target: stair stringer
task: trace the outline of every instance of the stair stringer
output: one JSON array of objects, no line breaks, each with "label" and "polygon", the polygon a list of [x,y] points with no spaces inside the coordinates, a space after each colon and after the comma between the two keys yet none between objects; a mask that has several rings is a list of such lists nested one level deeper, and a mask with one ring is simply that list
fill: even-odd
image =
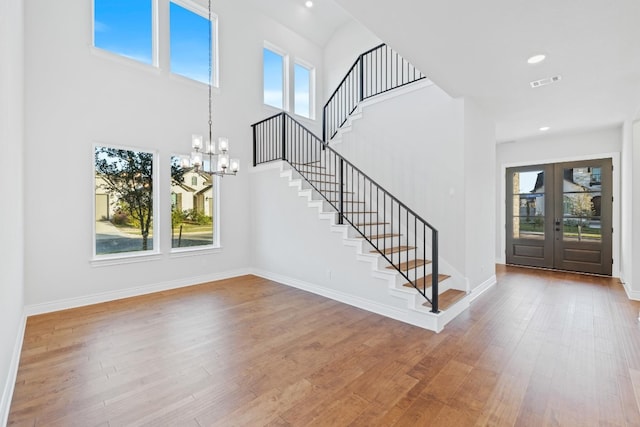
[{"label": "stair stringer", "polygon": [[[451,276],[439,283],[440,294],[449,289],[463,290],[467,294],[447,309],[436,313],[431,312],[429,308],[423,306],[425,299],[415,289],[402,286],[406,280],[395,270],[387,269],[388,263],[379,253],[370,253],[372,247],[365,239],[361,238],[352,226],[344,224],[338,224],[336,211],[324,200],[320,194],[309,186],[303,178],[285,162],[280,163],[280,176],[288,181],[289,186],[293,187],[297,190],[298,196],[306,199],[308,207],[316,210],[319,219],[328,221],[330,231],[340,234],[344,245],[354,247],[356,260],[370,264],[372,277],[386,281],[389,295],[406,301],[407,308],[401,321],[430,330],[437,332],[443,331],[444,326],[469,307],[471,296],[464,278],[444,260],[439,259],[440,273]],[[432,273],[429,266],[427,273]]]}]

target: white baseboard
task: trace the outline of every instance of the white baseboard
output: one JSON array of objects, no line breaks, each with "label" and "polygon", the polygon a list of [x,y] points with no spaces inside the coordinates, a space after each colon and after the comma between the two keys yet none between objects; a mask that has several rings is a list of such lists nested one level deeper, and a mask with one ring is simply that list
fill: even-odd
[{"label": "white baseboard", "polygon": [[0,426],[6,426],[8,422],[8,418],[16,380],[23,341],[24,337],[26,322],[26,315],[23,310],[23,313],[19,329],[17,333],[6,382],[3,388],[3,391],[0,402]]},{"label": "white baseboard", "polygon": [[471,291],[471,295],[470,302],[471,303],[479,297],[497,283],[497,278],[495,274],[493,275]]},{"label": "white baseboard", "polygon": [[104,292],[86,296],[72,298],[37,304],[27,305],[25,309],[26,316],[41,314],[73,308],[105,302],[142,295],[184,287],[202,283],[226,279],[251,274],[251,269],[245,268],[230,271],[179,279],[175,280],[115,291]]},{"label": "white baseboard", "polygon": [[[257,276],[312,293],[343,303],[359,308],[387,317],[407,323],[416,324],[407,320],[407,311],[399,308],[390,306],[356,296],[331,289],[325,287],[260,269],[254,269],[252,273]],[[417,326],[422,326],[418,323]]]},{"label": "white baseboard", "polygon": [[631,289],[631,287],[630,283],[626,282],[622,282],[625,291],[627,295],[630,300],[640,301],[640,291],[635,291]]}]

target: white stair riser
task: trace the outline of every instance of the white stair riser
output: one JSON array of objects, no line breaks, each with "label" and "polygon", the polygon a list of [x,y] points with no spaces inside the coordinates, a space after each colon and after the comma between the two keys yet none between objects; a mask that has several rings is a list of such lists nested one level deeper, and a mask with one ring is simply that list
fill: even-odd
[{"label": "white stair riser", "polygon": [[[372,276],[386,281],[391,295],[405,299],[409,310],[404,321],[421,327],[439,332],[451,320],[458,314],[466,309],[469,304],[469,296],[464,298],[446,311],[437,314],[431,313],[429,308],[422,305],[425,301],[416,289],[402,286],[408,280],[394,269],[387,269],[389,262],[378,252],[372,253],[373,246],[360,236],[358,232],[346,222],[342,225],[338,225],[338,215],[334,208],[322,198],[318,192],[314,190],[295,172],[283,169],[280,176],[287,179],[290,185],[298,190],[298,195],[307,199],[308,206],[317,209],[319,218],[329,221],[332,231],[342,235],[344,245],[355,247],[357,260],[370,263]],[[391,247],[401,245],[406,245],[405,236],[395,237],[375,240],[381,246]],[[430,274],[432,265],[429,263],[416,269],[412,269],[404,273],[411,279]],[[368,234],[391,232],[391,228],[388,224],[386,229],[382,226],[365,226],[361,228]],[[375,214],[353,214],[350,219],[354,221],[375,222]],[[451,279],[447,279],[439,283],[439,294],[451,288],[457,289],[459,286],[452,286],[455,282]],[[408,259],[414,259],[416,255],[416,249],[408,250]],[[399,253],[386,255],[395,262],[398,260]],[[407,261],[407,251],[402,251],[402,262]],[[426,293],[429,297],[431,293],[430,286]],[[346,203],[345,207],[357,205]],[[416,256],[423,256],[420,252]],[[429,253],[431,248],[426,248]],[[363,211],[367,208],[362,206]]]}]

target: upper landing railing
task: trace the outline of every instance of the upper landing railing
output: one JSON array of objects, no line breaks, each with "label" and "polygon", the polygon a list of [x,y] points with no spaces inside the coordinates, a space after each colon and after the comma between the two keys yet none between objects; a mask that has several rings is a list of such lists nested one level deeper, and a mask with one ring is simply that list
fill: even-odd
[{"label": "upper landing railing", "polygon": [[360,55],[351,67],[323,108],[323,141],[327,142],[332,139],[356,108],[359,102],[371,97],[425,78],[427,77],[384,43]]}]

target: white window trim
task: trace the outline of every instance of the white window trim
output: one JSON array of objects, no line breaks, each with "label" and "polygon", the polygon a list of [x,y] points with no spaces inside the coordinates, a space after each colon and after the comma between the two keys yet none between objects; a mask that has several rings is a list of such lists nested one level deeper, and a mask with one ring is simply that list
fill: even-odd
[{"label": "white window trim", "polygon": [[158,2],[161,0],[151,0],[151,15],[152,20],[151,39],[151,54],[152,56],[150,64],[145,63],[109,50],[100,48],[95,45],[95,24],[96,20],[95,11],[95,4],[96,0],[92,0],[91,5],[91,47],[93,52],[111,58],[119,58],[130,64],[137,64],[147,68],[152,68],[159,69],[159,7]]},{"label": "white window trim", "polygon": [[281,110],[264,102],[264,49],[262,52],[262,104],[270,110],[291,112],[290,105],[290,88],[289,90],[290,79],[289,62],[290,64],[289,54],[278,46],[267,41],[264,41],[263,49],[265,48],[283,57],[283,74],[282,78],[283,96],[282,102],[283,106]]},{"label": "white window trim", "polygon": [[[92,266],[114,265],[154,260],[160,258],[160,232],[162,225],[158,214],[159,200],[159,183],[159,155],[157,151],[139,147],[118,145],[118,144],[95,142],[92,144],[91,157],[91,178],[89,181],[92,187],[91,192],[93,194],[92,215],[92,232],[91,236],[92,246],[92,258],[89,260]],[[152,249],[146,251],[126,252],[111,254],[96,254],[96,231],[95,174],[95,151],[97,147],[106,147],[134,151],[143,151],[153,154],[153,169],[152,173],[153,187],[153,233],[154,237]]]},{"label": "white window trim", "polygon": [[[316,67],[310,63],[306,61],[299,58],[294,58],[294,77],[293,79],[295,87],[295,64],[303,67],[309,71],[309,117],[304,116],[298,114],[294,111],[292,112],[297,116],[305,119],[312,120],[316,121]],[[294,110],[295,110],[295,88],[294,86],[293,91],[294,101],[293,99]]]},{"label": "white window trim", "polygon": [[[211,50],[212,48],[211,56],[212,66],[211,81],[212,87],[219,88],[219,60],[218,31],[219,22],[217,14],[211,12],[211,30]],[[192,12],[201,16],[206,19],[208,19],[209,15],[208,9],[193,1],[187,0],[168,0],[168,9],[170,9],[170,3],[174,3]],[[174,73],[170,69],[170,65],[171,61],[170,56],[170,46],[168,46],[167,52],[170,75],[178,77],[201,84],[206,84],[183,75]],[[170,21],[171,17],[169,11],[168,28],[168,32],[169,34],[171,25]]]}]

